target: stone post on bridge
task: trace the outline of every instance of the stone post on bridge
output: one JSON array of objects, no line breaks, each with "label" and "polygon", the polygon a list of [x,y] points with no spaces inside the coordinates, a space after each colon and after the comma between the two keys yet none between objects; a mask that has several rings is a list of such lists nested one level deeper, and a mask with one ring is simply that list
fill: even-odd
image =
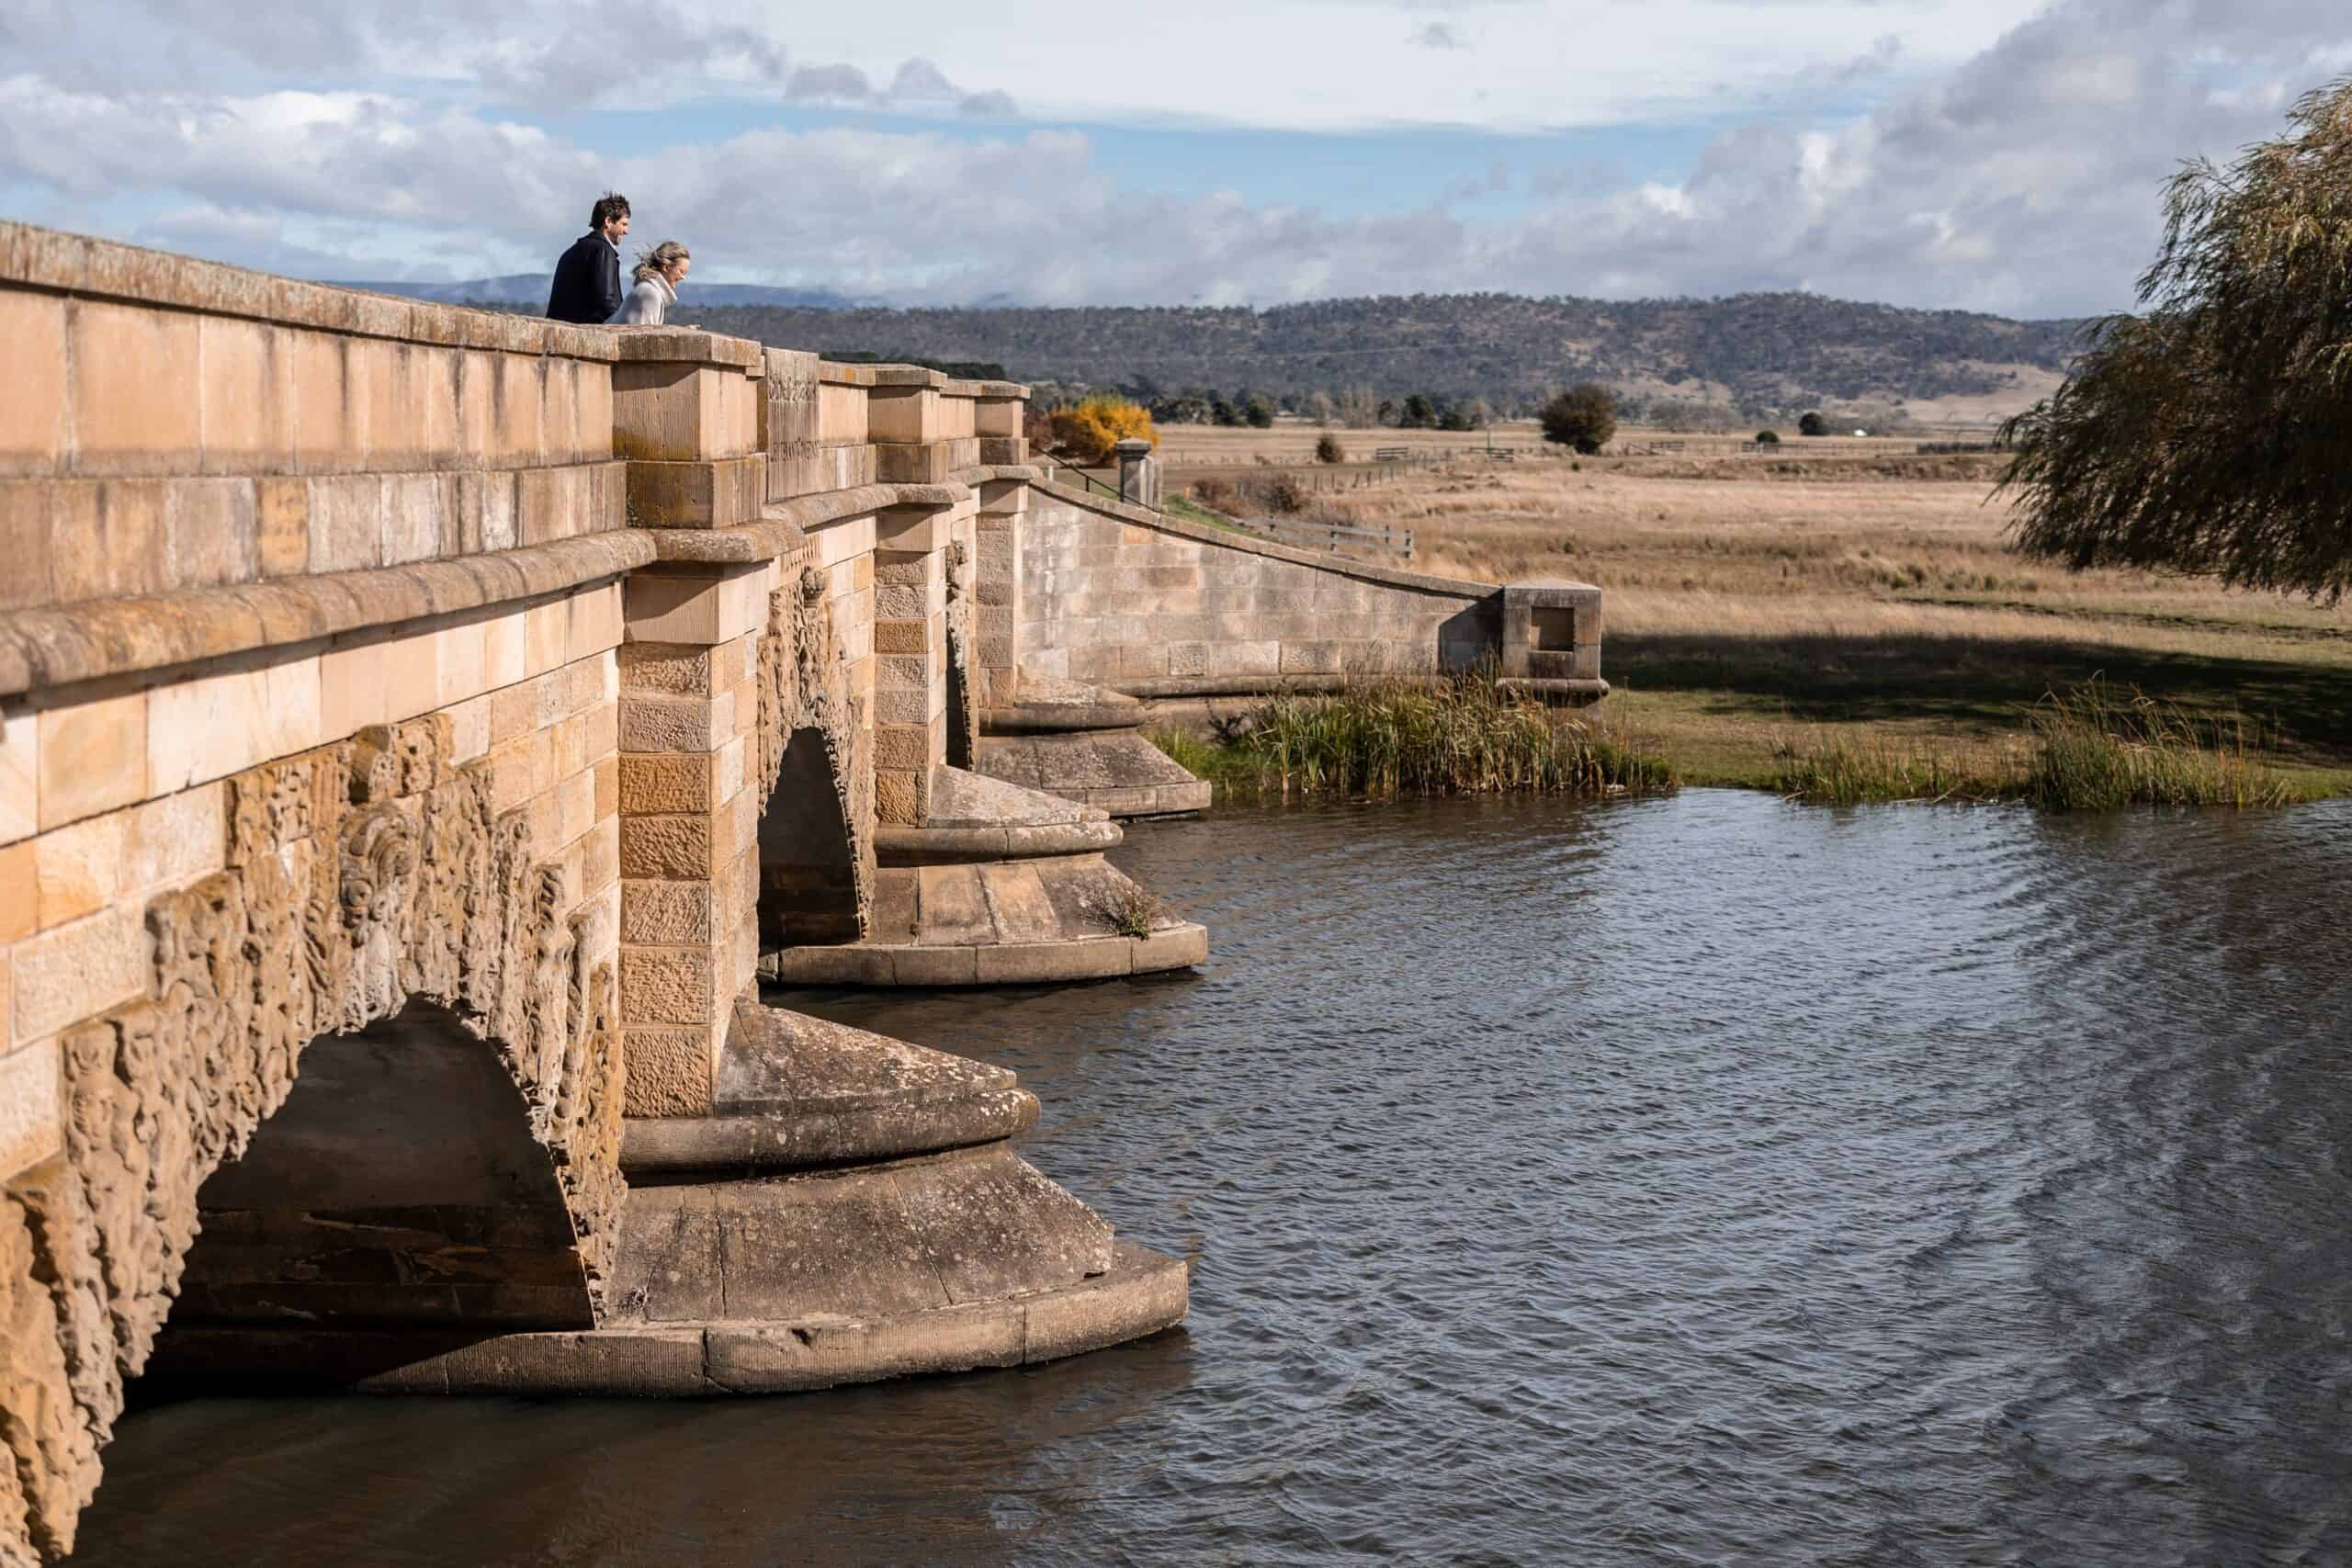
[{"label": "stone post on bridge", "polygon": [[1139,438],[1130,438],[1117,442],[1114,448],[1120,468],[1119,483],[1121,499],[1128,503],[1157,511],[1161,510],[1161,488],[1160,468],[1151,442]]},{"label": "stone post on bridge", "polygon": [[950,590],[967,593],[976,502],[967,487],[944,482],[977,463],[979,454],[975,399],[949,394],[947,378],[931,372],[901,370],[878,378],[868,399],[868,424],[881,478],[900,483],[900,502],[876,514],[875,552],[874,693],[876,813],[882,823],[908,826],[922,823],[929,810],[933,771],[949,760]]},{"label": "stone post on bridge", "polygon": [[[706,1114],[735,997],[753,981],[757,958],[758,793],[750,787],[749,737],[756,727],[757,646],[777,572],[774,564],[670,560],[651,565],[628,581],[619,673],[621,922],[620,990],[628,1111],[632,1116]],[[649,530],[724,529],[758,518],[767,487],[770,455],[762,442],[763,362],[758,346],[702,333],[667,332],[626,333],[614,379],[614,450],[628,457],[630,522]]]}]

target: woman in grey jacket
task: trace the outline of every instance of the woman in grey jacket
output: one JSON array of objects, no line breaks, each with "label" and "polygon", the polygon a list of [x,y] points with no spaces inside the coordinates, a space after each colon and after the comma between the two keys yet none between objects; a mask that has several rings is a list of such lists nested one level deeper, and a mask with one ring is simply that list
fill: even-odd
[{"label": "woman in grey jacket", "polygon": [[617,321],[621,324],[663,324],[668,308],[676,301],[678,285],[684,281],[690,268],[690,254],[678,241],[666,240],[640,254],[633,274],[634,285]]}]

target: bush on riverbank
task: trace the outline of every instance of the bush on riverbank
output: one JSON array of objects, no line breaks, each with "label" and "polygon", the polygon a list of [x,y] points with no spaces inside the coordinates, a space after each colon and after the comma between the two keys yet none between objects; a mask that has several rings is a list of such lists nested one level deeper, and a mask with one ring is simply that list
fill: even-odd
[{"label": "bush on riverbank", "polygon": [[1330,693],[1272,697],[1245,717],[1220,744],[1175,732],[1155,731],[1150,738],[1181,764],[1227,794],[1330,794],[1368,796],[1529,793],[1593,795],[1669,791],[1676,782],[1668,766],[1625,738],[1612,739],[1507,690],[1491,670],[1421,682],[1377,682]]},{"label": "bush on riverbank", "polygon": [[2299,790],[2283,775],[2256,760],[2245,723],[2234,716],[2202,722],[2133,688],[2120,691],[2095,679],[2061,694],[2050,694],[2030,713],[2024,744],[1988,761],[1983,755],[1883,741],[1785,743],[1776,749],[1776,787],[1786,795],[1819,804],[1848,805],[1890,801],[2017,800],[2052,810],[2113,810],[2133,806],[2275,807],[2299,799]]}]

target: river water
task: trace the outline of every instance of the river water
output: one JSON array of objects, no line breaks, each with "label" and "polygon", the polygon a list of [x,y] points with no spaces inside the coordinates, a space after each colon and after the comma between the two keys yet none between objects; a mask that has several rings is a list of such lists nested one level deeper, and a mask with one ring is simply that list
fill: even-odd
[{"label": "river water", "polygon": [[1597,807],[1473,801],[1244,813],[1134,828],[1120,860],[1212,930],[1213,964],[1198,976],[1034,991],[886,997],[780,992],[774,1000],[1017,1067],[1046,1103],[1028,1156],[1141,1240],[1195,1260],[1191,1324],[1149,1341],[1047,1367],[752,1402],[657,1404],[341,1399],[172,1404],[135,1415],[112,1448],[76,1563],[601,1564],[949,1563],[2316,1563],[2352,1561],[2352,808],[2055,819],[2006,808],[1814,809],[1738,793]]}]

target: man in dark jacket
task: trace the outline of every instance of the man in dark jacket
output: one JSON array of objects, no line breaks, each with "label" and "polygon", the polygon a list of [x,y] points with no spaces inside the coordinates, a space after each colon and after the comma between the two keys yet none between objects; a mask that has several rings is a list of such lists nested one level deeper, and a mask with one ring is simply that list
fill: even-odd
[{"label": "man in dark jacket", "polygon": [[619,241],[629,231],[630,208],[626,197],[608,191],[594,204],[590,231],[568,249],[557,263],[546,315],[559,321],[586,324],[605,323],[622,305]]}]

